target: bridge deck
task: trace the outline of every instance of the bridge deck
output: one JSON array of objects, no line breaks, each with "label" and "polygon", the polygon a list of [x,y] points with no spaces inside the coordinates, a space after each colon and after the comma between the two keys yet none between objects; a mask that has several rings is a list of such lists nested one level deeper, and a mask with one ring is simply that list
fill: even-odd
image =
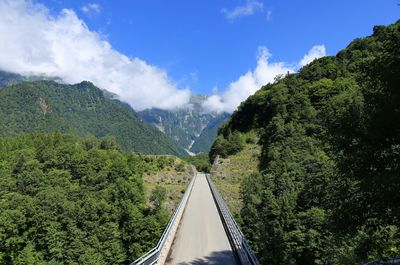
[{"label": "bridge deck", "polygon": [[211,192],[204,174],[199,173],[196,179],[185,211],[166,262],[166,264],[192,265],[207,264],[212,264],[216,265],[223,264],[235,264],[234,255],[226,234]]}]

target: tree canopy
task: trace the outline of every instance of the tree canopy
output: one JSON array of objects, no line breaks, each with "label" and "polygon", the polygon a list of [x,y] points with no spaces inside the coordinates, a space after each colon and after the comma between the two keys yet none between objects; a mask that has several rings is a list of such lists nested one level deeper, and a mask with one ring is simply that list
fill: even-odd
[{"label": "tree canopy", "polygon": [[139,154],[122,152],[112,138],[97,139],[89,136],[82,139],[75,136],[58,133],[34,134],[0,138],[0,264],[36,264],[128,264],[153,247],[159,239],[169,217],[162,206],[166,191],[158,187],[151,197],[154,207],[150,207],[146,201],[142,177],[144,171],[154,167],[158,160],[154,159],[149,162]]}]

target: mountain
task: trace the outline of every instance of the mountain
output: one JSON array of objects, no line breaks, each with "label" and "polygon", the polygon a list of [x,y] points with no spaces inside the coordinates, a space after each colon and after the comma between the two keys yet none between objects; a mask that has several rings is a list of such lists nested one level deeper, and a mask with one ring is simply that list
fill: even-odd
[{"label": "mountain", "polygon": [[32,81],[49,80],[56,81],[60,83],[61,83],[61,79],[56,77],[38,76],[25,76],[14,73],[3,71],[0,70],[0,89],[1,89],[6,86],[19,83],[26,81]]},{"label": "mountain", "polygon": [[150,109],[139,112],[138,113],[144,120],[158,128],[162,132],[171,139],[179,146],[191,152],[197,153],[202,152],[208,152],[216,136],[218,127],[230,116],[225,113],[221,114],[205,112],[202,107],[202,103],[207,99],[207,96],[201,95],[193,95],[189,103],[186,107],[172,110],[163,110],[155,108]]},{"label": "mountain", "polygon": [[201,133],[194,142],[190,149],[191,152],[196,153],[207,152],[211,149],[212,144],[216,138],[218,131],[219,127],[226,121],[227,121],[230,116],[228,113],[223,113],[219,115],[217,115],[210,120],[207,125],[201,132]]},{"label": "mountain", "polygon": [[22,76],[17,74],[1,71],[0,72],[0,89],[8,85],[9,85],[23,81],[25,81],[25,78]]},{"label": "mountain", "polygon": [[[202,104],[207,98],[207,96],[201,95],[193,95],[189,103],[186,107],[172,110],[165,110],[154,108],[138,112],[140,118],[154,126],[171,140],[175,146],[171,148],[176,149],[174,153],[183,154],[182,149],[195,153],[208,152],[217,134],[218,127],[230,116],[226,113],[219,114],[215,113],[207,113],[203,111]],[[61,82],[60,78],[51,78],[44,76],[25,76],[0,70],[0,89],[9,85],[16,84],[23,82],[31,82],[45,80]],[[102,90],[103,94],[106,99],[115,100],[116,96],[106,90]],[[177,153],[177,149],[181,149]],[[143,150],[143,148],[138,149]]]},{"label": "mountain", "polygon": [[[23,82],[7,86],[0,90],[0,135],[12,135],[22,133],[59,131],[77,134],[82,136],[89,134],[99,137],[110,135],[114,137],[123,150],[130,150],[150,154],[164,154],[183,155],[187,153],[171,141],[162,133],[152,126],[144,122],[130,106],[117,100],[104,95],[102,91],[89,82],[84,82],[74,85],[66,85],[51,81],[35,81],[33,82]],[[19,76],[11,75],[9,79],[3,78],[3,84],[20,82]]]},{"label": "mountain", "polygon": [[[239,195],[241,208],[239,220],[242,230],[254,249],[262,264],[276,265],[283,264],[363,264],[369,260],[384,260],[375,264],[385,264],[388,258],[400,255],[400,58],[400,21],[392,25],[374,27],[372,36],[357,39],[335,56],[323,57],[305,66],[297,73],[280,78],[273,84],[266,85],[240,105],[229,121],[219,130],[219,134],[210,151],[210,157],[229,157],[230,163],[243,161],[231,157],[244,154],[250,143],[258,142],[259,148],[253,148],[255,156],[258,160],[252,174],[241,171],[239,180],[228,177],[218,178],[222,186],[234,186]],[[236,172],[241,170],[236,164]],[[235,197],[228,194],[226,198]]]}]

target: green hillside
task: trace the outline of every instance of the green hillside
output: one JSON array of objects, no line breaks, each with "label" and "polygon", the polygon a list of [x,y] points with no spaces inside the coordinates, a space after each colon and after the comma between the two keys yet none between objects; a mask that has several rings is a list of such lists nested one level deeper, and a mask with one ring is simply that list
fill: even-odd
[{"label": "green hillside", "polygon": [[99,137],[110,135],[114,137],[118,143],[123,149],[150,154],[165,154],[182,155],[186,152],[177,146],[154,127],[147,124],[126,104],[103,95],[102,91],[89,82],[84,82],[74,85],[65,85],[52,81],[36,81],[34,82],[24,82],[5,87],[0,92],[0,135],[13,135],[18,133],[59,131],[72,133],[83,136],[89,134]]},{"label": "green hillside", "polygon": [[376,259],[384,259],[400,255],[400,55],[400,21],[390,26],[375,26],[373,36],[354,40],[350,45],[335,56],[321,58],[304,67],[297,74],[291,74],[263,87],[241,105],[226,125],[220,129],[218,137],[211,148],[210,157],[214,158],[218,154],[228,157],[241,151],[246,144],[248,134],[257,133],[261,150],[258,172],[243,177],[240,189],[242,207],[240,211],[240,220],[243,231],[263,264],[273,265],[286,264],[330,264],[353,265]]}]

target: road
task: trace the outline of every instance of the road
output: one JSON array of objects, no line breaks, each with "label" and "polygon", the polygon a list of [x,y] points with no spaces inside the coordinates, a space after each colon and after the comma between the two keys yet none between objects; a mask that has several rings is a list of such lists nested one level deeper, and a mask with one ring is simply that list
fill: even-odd
[{"label": "road", "polygon": [[208,264],[218,265],[227,264],[235,264],[234,255],[212,196],[208,183],[204,174],[199,173],[196,179],[184,213],[168,257],[165,264],[193,265]]}]

